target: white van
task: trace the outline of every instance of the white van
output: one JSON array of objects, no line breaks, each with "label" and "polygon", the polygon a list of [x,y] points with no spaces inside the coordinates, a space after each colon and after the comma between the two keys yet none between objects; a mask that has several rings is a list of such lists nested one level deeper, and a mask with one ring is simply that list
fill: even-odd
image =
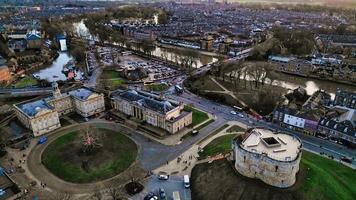
[{"label": "white van", "polygon": [[188,175],[184,175],[184,186],[185,188],[189,188],[190,186],[189,176]]}]

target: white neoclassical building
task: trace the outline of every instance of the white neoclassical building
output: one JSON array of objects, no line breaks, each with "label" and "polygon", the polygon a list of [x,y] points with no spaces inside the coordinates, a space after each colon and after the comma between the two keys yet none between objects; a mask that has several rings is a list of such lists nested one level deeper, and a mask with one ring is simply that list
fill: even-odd
[{"label": "white neoclassical building", "polygon": [[238,172],[243,175],[252,178],[257,178],[270,185],[282,188],[290,187],[296,182],[296,175],[299,170],[299,164],[301,157],[301,150],[302,144],[299,138],[292,135],[281,133],[276,133],[268,129],[258,128],[253,128],[246,131],[246,133],[235,138],[233,142],[233,150],[235,162],[235,167]]},{"label": "white neoclassical building", "polygon": [[155,95],[146,92],[133,90],[128,90],[126,91],[116,91],[112,96],[112,106],[119,111],[129,116],[135,117],[137,119],[143,121],[152,126],[160,128],[166,131],[171,134],[176,133],[183,129],[192,123],[192,112],[184,111],[184,104],[166,100]]},{"label": "white neoclassical building", "polygon": [[16,114],[19,120],[23,123],[25,127],[29,128],[33,132],[34,136],[39,136],[61,127],[59,117],[66,114],[71,112],[75,112],[83,116],[83,117],[87,117],[104,111],[105,109],[104,95],[94,92],[89,89],[85,88],[76,89],[66,93],[61,93],[56,82],[53,85],[53,96],[34,101],[28,102],[24,102],[14,105]]}]

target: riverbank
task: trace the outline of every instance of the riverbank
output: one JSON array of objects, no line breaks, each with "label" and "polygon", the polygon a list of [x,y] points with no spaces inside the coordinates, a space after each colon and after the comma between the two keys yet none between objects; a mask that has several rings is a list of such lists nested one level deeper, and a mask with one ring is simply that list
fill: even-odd
[{"label": "riverbank", "polygon": [[[214,57],[218,57],[216,58],[227,56],[225,55],[216,53],[216,52],[205,51],[200,49],[188,49],[190,50],[199,52],[200,54]],[[186,50],[187,48],[174,45],[164,44],[156,41],[155,44],[156,45],[159,47],[169,49],[175,49],[182,50]]]},{"label": "riverbank", "polygon": [[324,77],[316,75],[305,75],[297,73],[290,72],[284,71],[279,70],[278,72],[284,74],[286,74],[292,76],[300,77],[304,78],[313,79],[324,81],[330,81],[334,83],[344,84],[345,85],[356,86],[356,79],[354,80],[348,80],[342,79],[344,80],[338,79],[336,79],[332,77]]}]

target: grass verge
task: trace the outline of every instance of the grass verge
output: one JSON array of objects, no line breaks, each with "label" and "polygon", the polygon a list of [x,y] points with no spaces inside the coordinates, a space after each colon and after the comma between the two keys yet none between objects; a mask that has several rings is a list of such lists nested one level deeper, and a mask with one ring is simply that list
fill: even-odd
[{"label": "grass verge", "polygon": [[201,111],[194,108],[194,107],[186,105],[184,108],[184,110],[190,112],[191,110],[192,114],[192,124],[189,126],[194,127],[196,125],[197,125],[203,122],[204,121],[205,121],[209,118],[207,113]]},{"label": "grass verge", "polygon": [[230,135],[226,135],[218,137],[212,141],[206,146],[203,149],[203,151],[199,152],[199,159],[203,159],[209,156],[213,156],[221,153],[225,154],[231,151],[232,145],[231,146],[233,138],[236,137],[236,134],[228,134]]},{"label": "grass verge", "polygon": [[246,129],[243,128],[237,125],[234,125],[232,126],[228,129],[225,131],[229,133],[236,132],[245,132]]},{"label": "grass verge", "polygon": [[102,77],[104,79],[113,79],[120,78],[120,73],[114,70],[103,70]]},{"label": "grass verge", "polygon": [[169,87],[167,84],[161,83],[157,83],[159,84],[154,84],[146,85],[146,88],[151,91],[154,91],[159,92],[167,90]]},{"label": "grass verge", "polygon": [[298,192],[304,195],[305,199],[310,199],[331,200],[335,199],[352,200],[356,199],[356,171],[344,165],[333,160],[328,159],[312,153],[304,151],[302,157],[301,162],[301,166],[305,173],[306,178],[304,183]]},{"label": "grass verge", "polygon": [[17,88],[21,88],[37,85],[38,83],[38,81],[33,77],[31,76],[27,76],[23,78],[16,82],[16,84],[14,86]]}]

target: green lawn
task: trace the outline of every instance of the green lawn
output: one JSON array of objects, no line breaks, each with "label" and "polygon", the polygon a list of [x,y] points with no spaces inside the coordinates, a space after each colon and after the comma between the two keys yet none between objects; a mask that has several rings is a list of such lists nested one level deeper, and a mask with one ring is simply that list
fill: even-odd
[{"label": "green lawn", "polygon": [[187,106],[187,104],[184,108],[185,111],[191,111],[193,112],[192,117],[192,122],[191,126],[194,126],[199,124],[203,122],[204,121],[205,121],[209,118],[207,113],[200,111],[196,109],[191,106]]},{"label": "green lawn", "polygon": [[103,70],[102,77],[104,79],[113,79],[120,78],[120,73],[114,70]]},{"label": "green lawn", "polygon": [[[299,188],[295,191],[302,200],[333,200],[337,199],[348,200],[356,200],[356,171],[338,162],[309,152],[303,151],[300,165],[300,169],[304,175],[303,182]],[[231,151],[231,145],[232,139],[237,135],[233,134],[219,137],[210,142],[208,145],[203,148],[203,152],[199,153],[201,159],[210,156],[216,155],[220,153],[226,153]]]},{"label": "green lawn", "polygon": [[[95,129],[96,131],[100,131],[97,137],[100,138],[99,134],[104,136],[100,139],[102,147],[93,155],[84,155],[81,150],[82,144],[82,136],[80,136],[78,132],[74,131],[66,134],[58,138],[47,147],[42,155],[42,162],[47,168],[47,169],[60,178],[68,182],[81,183],[88,183],[103,180],[112,177],[128,168],[135,160],[137,155],[137,148],[135,143],[125,135],[117,133],[104,129]],[[82,167],[82,162],[87,159],[91,170],[84,170]]]},{"label": "green lawn", "polygon": [[236,138],[236,134],[231,134],[222,136],[216,138],[212,141],[206,146],[204,147],[202,152],[199,152],[199,158],[202,159],[206,158],[208,156],[212,156],[222,153],[224,154],[230,152],[232,148],[232,141],[235,136]]},{"label": "green lawn", "polygon": [[198,127],[195,129],[200,130],[207,126],[215,121],[214,119],[211,119],[209,120]]},{"label": "green lawn", "polygon": [[16,82],[15,87],[17,88],[21,88],[31,86],[39,84],[38,83],[37,79],[36,79],[31,76],[27,76],[23,78]]},{"label": "green lawn", "polygon": [[158,83],[160,84],[154,84],[146,85],[147,89],[152,91],[156,91],[158,92],[167,90],[169,87],[168,85],[163,83]]},{"label": "green lawn", "polygon": [[107,87],[111,89],[109,90],[114,90],[116,89],[124,83],[124,80],[120,77],[120,73],[114,70],[104,70],[101,76],[101,83],[102,83],[104,87]]},{"label": "green lawn", "polygon": [[109,80],[111,84],[111,86],[115,88],[118,87],[123,84],[123,80],[121,79],[116,79],[114,80]]},{"label": "green lawn", "polygon": [[332,160],[304,151],[302,156],[301,163],[301,167],[305,172],[305,180],[299,192],[306,197],[303,199],[328,200],[333,200],[337,199],[348,200],[356,200],[356,172],[352,169]]},{"label": "green lawn", "polygon": [[245,129],[237,125],[234,125],[232,126],[228,129],[227,130],[228,133],[237,132],[245,132]]}]

